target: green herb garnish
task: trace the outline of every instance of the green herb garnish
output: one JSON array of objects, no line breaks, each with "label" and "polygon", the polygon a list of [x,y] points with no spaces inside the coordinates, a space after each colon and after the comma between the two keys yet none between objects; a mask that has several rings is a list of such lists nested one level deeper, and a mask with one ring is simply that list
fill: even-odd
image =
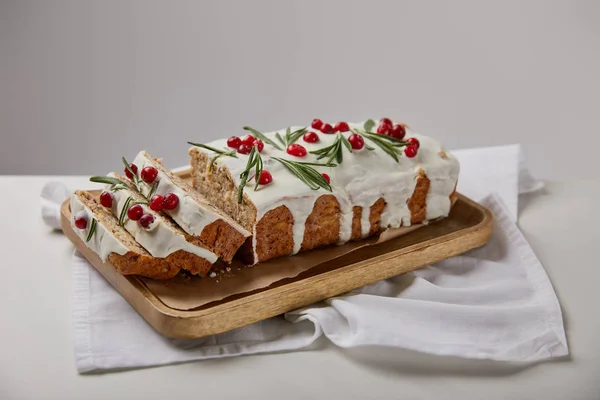
[{"label": "green herb garnish", "polygon": [[365,122],[363,126],[364,127],[364,131],[369,132],[371,131],[376,124],[374,120],[370,119],[366,121]]},{"label": "green herb garnish", "polygon": [[[240,174],[240,182],[238,190],[238,203],[242,204],[243,196],[243,190],[247,183],[250,171],[255,167],[255,176],[259,178],[262,173],[263,163],[259,152],[258,151],[256,146],[253,146],[249,156],[245,170]],[[258,187],[258,183],[255,189]]]},{"label": "green herb garnish", "polygon": [[286,131],[286,142],[287,146],[286,147],[295,142],[302,136],[303,136],[305,132],[306,134],[307,128],[302,128],[297,130],[293,132],[290,132],[291,128],[288,127]]},{"label": "green herb garnish", "polygon": [[332,191],[331,185],[327,181],[318,171],[311,167],[311,165],[320,166],[331,166],[336,164],[325,163],[327,164],[309,163],[305,163],[288,160],[277,157],[272,157],[272,159],[276,160],[282,164],[291,172],[295,175],[313,190],[318,190],[319,188],[323,188],[329,191]]},{"label": "green herb garnish", "polygon": [[119,217],[118,224],[122,227],[124,226],[126,215],[127,217],[127,212],[131,203],[133,199],[130,195],[125,201]]},{"label": "green herb garnish", "polygon": [[[399,161],[398,155],[399,153],[396,148],[407,146],[408,144],[407,142],[399,140],[391,136],[379,134],[373,132],[365,131],[359,131],[353,129],[352,132],[360,135],[370,140],[374,144],[381,148],[385,152],[391,156],[396,162],[400,162]],[[368,150],[375,150],[371,146],[366,146]]]},{"label": "green herb garnish", "polygon": [[338,164],[341,164],[343,160],[343,150],[342,146],[346,147],[351,154],[353,149],[347,139],[340,133],[338,133],[336,138],[332,145],[310,152],[310,153],[318,156],[317,161],[328,156],[327,164],[329,164],[335,159]]},{"label": "green herb garnish", "polygon": [[277,149],[281,151],[283,151],[283,149],[275,142],[267,137],[267,136],[260,132],[255,129],[248,126],[244,126],[243,129],[247,131],[249,131],[254,134],[254,136],[262,140],[262,141],[271,145]]},{"label": "green herb garnish", "polygon": [[93,218],[91,223],[87,238],[86,237],[86,242],[89,242],[93,236],[96,230],[97,222],[95,218]]}]

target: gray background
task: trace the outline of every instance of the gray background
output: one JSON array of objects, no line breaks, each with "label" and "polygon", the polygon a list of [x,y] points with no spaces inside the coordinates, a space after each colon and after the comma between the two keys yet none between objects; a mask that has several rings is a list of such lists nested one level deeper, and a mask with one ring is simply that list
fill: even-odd
[{"label": "gray background", "polygon": [[388,116],[405,121],[418,132],[440,138],[450,149],[521,142],[534,174],[542,178],[565,179],[574,177],[591,178],[598,170],[600,111],[600,1],[307,1],[0,1],[0,174],[97,174],[120,168],[120,155],[131,157],[141,148],[164,158],[168,166],[187,164],[187,140],[202,141],[242,133],[239,127],[248,124],[264,131],[308,122],[315,116],[332,121]]}]

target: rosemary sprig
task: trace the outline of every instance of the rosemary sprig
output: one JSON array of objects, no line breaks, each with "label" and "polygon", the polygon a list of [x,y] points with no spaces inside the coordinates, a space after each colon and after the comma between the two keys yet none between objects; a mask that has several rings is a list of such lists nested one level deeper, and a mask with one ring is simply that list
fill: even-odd
[{"label": "rosemary sprig", "polygon": [[91,223],[87,238],[86,237],[86,242],[89,242],[93,236],[96,230],[97,222],[95,218],[93,218]]},{"label": "rosemary sprig", "polygon": [[127,186],[127,184],[118,178],[106,176],[93,176],[88,179],[92,182],[96,183],[100,183],[109,184],[114,186],[116,185],[120,185]]},{"label": "rosemary sprig", "polygon": [[131,203],[133,199],[130,195],[125,201],[119,217],[118,224],[122,227],[124,226],[126,215],[127,217],[127,212]]},{"label": "rosemary sprig", "polygon": [[346,138],[340,133],[338,133],[336,138],[332,145],[310,152],[310,153],[318,156],[317,161],[328,156],[327,164],[329,164],[335,159],[338,164],[341,164],[343,160],[343,151],[342,146],[345,146],[352,154],[352,148],[350,144]]},{"label": "rosemary sprig", "polygon": [[286,146],[286,142],[279,133],[280,132],[276,132],[275,136],[284,147]]},{"label": "rosemary sprig", "polygon": [[237,158],[236,152],[233,150],[225,150],[227,149],[221,150],[204,144],[187,141],[189,142],[186,142],[191,145],[209,150],[216,153],[220,155],[234,157],[232,158]]},{"label": "rosemary sprig", "polygon": [[290,127],[288,127],[286,131],[286,147],[295,142],[307,131],[307,128],[302,128],[292,132]]},{"label": "rosemary sprig", "polygon": [[[374,144],[381,148],[385,152],[391,156],[396,162],[399,162],[398,154],[400,154],[397,149],[399,147],[405,147],[408,143],[404,141],[399,140],[391,136],[379,134],[367,131],[360,131],[353,129],[352,132],[360,135],[370,140]],[[367,146],[368,150],[374,150],[374,148]]]},{"label": "rosemary sprig", "polygon": [[281,151],[283,150],[277,143],[272,140],[262,133],[253,128],[252,128],[248,126],[244,126],[243,128],[244,130],[249,131],[264,142],[269,144]]},{"label": "rosemary sprig", "polygon": [[[245,169],[240,175],[240,182],[238,190],[238,203],[242,203],[243,197],[243,190],[247,183],[250,172],[255,167],[255,176],[259,177],[262,173],[263,164],[262,159],[259,152],[257,151],[257,147],[253,146],[248,158],[247,164]],[[258,184],[255,188],[256,191]]]},{"label": "rosemary sprig", "polygon": [[147,200],[151,200],[150,199],[154,194],[156,191],[158,187],[158,181],[154,181],[147,196],[146,197]]},{"label": "rosemary sprig", "polygon": [[319,172],[309,165],[324,166],[329,166],[332,164],[305,163],[288,160],[277,157],[272,157],[272,159],[276,160],[282,164],[308,186],[313,190],[318,190],[319,188],[323,188],[329,191],[332,191],[331,185],[327,181]]}]

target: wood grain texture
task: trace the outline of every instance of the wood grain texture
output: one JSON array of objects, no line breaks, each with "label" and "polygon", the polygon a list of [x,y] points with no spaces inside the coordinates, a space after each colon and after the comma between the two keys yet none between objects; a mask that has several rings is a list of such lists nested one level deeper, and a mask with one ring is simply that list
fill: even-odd
[{"label": "wood grain texture", "polygon": [[185,311],[169,308],[150,292],[147,286],[135,276],[121,276],[111,264],[102,262],[98,255],[88,248],[72,229],[70,222],[71,215],[68,201],[64,202],[61,209],[61,222],[64,233],[84,256],[116,289],[152,327],[165,336],[176,338],[197,338],[217,334],[284,313],[418,268],[462,253],[485,244],[490,238],[493,218],[491,212],[482,206],[459,194],[458,200],[449,217],[400,237],[378,245],[366,247],[316,267],[294,278],[282,281],[260,290],[231,297],[194,310]]}]

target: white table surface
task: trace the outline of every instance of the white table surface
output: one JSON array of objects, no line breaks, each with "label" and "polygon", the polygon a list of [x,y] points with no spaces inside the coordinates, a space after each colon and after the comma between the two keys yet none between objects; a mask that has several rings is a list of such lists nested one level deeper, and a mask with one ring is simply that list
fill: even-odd
[{"label": "white table surface", "polygon": [[596,255],[600,246],[600,182],[551,182],[543,192],[521,196],[520,226],[549,274],[562,305],[571,358],[524,367],[516,365],[438,357],[385,348],[339,349],[322,339],[313,349],[306,351],[241,357],[98,375],[79,376],[74,367],[70,308],[71,284],[69,261],[73,248],[70,242],[60,234],[45,227],[40,216],[39,193],[46,180],[59,179],[76,188],[89,187],[84,177],[5,177],[0,177],[2,192],[0,199],[0,240],[3,257],[2,276],[4,284],[0,292],[2,311],[0,337],[0,399],[61,399],[80,398],[99,399],[206,398],[347,399],[386,398],[481,399],[600,399],[600,291],[597,283],[600,279],[600,268]]}]

